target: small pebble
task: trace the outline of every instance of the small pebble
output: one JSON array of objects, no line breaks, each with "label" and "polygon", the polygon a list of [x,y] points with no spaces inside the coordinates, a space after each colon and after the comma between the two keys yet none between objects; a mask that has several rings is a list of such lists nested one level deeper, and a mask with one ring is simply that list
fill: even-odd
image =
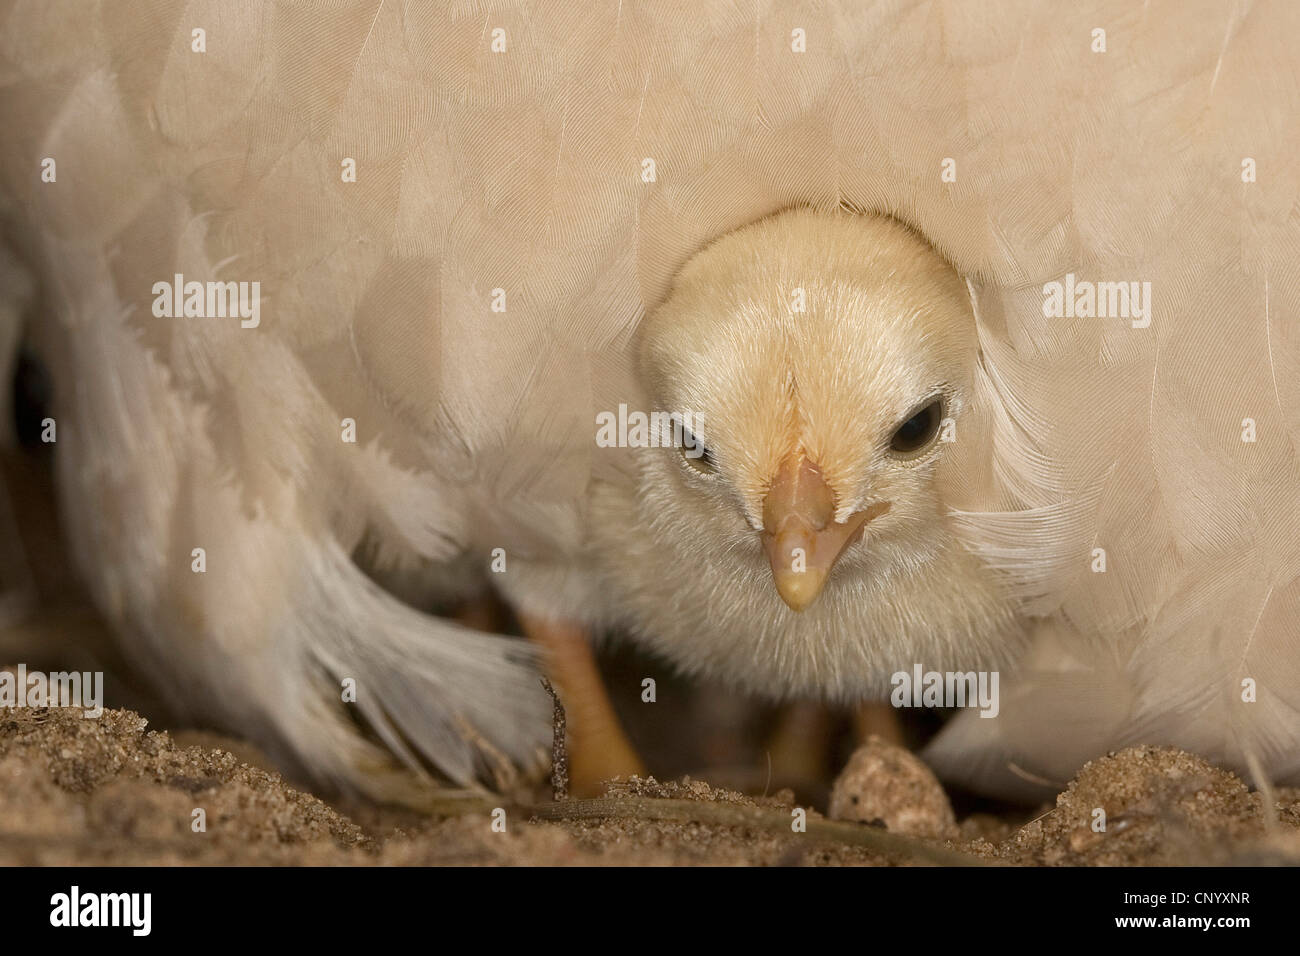
[{"label": "small pebble", "polygon": [[852,756],[833,786],[828,815],[833,819],[882,825],[891,832],[929,838],[954,839],[958,833],[952,808],[942,787],[930,769],[913,752],[873,735]]}]

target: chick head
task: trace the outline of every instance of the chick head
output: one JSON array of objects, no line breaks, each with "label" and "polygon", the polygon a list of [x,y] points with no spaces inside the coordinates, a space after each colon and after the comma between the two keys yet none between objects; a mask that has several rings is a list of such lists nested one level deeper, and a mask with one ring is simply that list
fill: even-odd
[{"label": "chick head", "polygon": [[933,521],[939,506],[934,474],[970,386],[977,346],[965,288],[954,270],[912,231],[893,220],[792,210],[731,233],[704,249],[684,268],[668,300],[646,323],[641,341],[642,373],[658,405],[683,420],[682,445],[662,463],[674,466],[681,486],[698,504],[700,522],[752,528],[767,558],[777,593],[797,613],[816,602],[836,568],[841,576],[862,572],[861,552],[903,544],[919,525]]},{"label": "chick head", "polygon": [[[759,689],[854,696],[899,653],[934,648],[942,659],[1009,629],[1009,611],[987,569],[956,543],[946,525],[942,477],[946,439],[955,434],[971,391],[979,348],[967,289],[953,268],[913,231],[891,218],[794,209],[770,217],[717,239],[684,265],[664,303],[646,318],[639,335],[640,377],[656,408],[681,420],[680,447],[650,449],[645,456],[635,515],[624,523],[642,528],[649,543],[622,538],[623,587],[637,630],[691,671],[727,674]],[[707,622],[652,611],[676,599],[708,606]]]}]

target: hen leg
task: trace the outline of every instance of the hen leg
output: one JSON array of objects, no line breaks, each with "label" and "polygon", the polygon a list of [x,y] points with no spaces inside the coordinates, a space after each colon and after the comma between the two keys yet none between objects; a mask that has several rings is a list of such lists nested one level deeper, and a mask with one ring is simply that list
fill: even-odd
[{"label": "hen leg", "polygon": [[586,632],[579,626],[520,614],[520,622],[526,636],[543,649],[548,670],[565,707],[569,731],[567,743],[571,792],[578,797],[600,795],[600,782],[618,776],[645,775],[644,764],[625,734],[613,709],[597,667]]}]

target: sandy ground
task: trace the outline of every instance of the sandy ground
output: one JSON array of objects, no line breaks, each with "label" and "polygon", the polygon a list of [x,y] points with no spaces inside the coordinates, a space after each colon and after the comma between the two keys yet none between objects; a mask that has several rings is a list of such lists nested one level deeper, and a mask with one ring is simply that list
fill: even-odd
[{"label": "sandy ground", "polygon": [[[73,709],[17,709],[0,712],[0,864],[592,865],[1042,864],[1075,865],[1234,863],[1300,864],[1300,790],[1277,791],[1271,814],[1261,793],[1252,792],[1236,777],[1184,752],[1133,748],[1089,763],[1052,805],[1020,819],[977,815],[959,821],[951,839],[910,837],[873,824],[833,822],[810,810],[805,832],[793,832],[793,798],[789,791],[758,800],[692,780],[668,784],[636,779],[616,785],[604,800],[516,805],[482,793],[447,799],[437,815],[366,805],[331,805],[246,760],[262,759],[249,746],[203,734],[191,746],[147,728],[145,719],[128,710],[107,710],[100,719],[85,719]],[[1106,833],[1091,828],[1095,807],[1107,808]],[[899,786],[887,771],[874,771],[872,786]],[[493,809],[504,810],[504,832],[493,828]],[[195,810],[202,810],[207,827],[197,830]]]}]

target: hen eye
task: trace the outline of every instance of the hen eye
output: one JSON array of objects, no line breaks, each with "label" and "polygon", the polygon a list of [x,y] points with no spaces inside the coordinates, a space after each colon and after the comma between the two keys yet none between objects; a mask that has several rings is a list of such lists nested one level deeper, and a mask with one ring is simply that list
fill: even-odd
[{"label": "hen eye", "polygon": [[903,455],[912,455],[922,450],[931,444],[938,432],[942,417],[942,399],[935,399],[912,415],[897,428],[893,435],[890,445],[891,451]]},{"label": "hen eye", "polygon": [[704,475],[712,476],[717,474],[717,463],[712,451],[704,445],[687,429],[682,428],[682,442],[679,449],[683,459],[690,467]]}]

